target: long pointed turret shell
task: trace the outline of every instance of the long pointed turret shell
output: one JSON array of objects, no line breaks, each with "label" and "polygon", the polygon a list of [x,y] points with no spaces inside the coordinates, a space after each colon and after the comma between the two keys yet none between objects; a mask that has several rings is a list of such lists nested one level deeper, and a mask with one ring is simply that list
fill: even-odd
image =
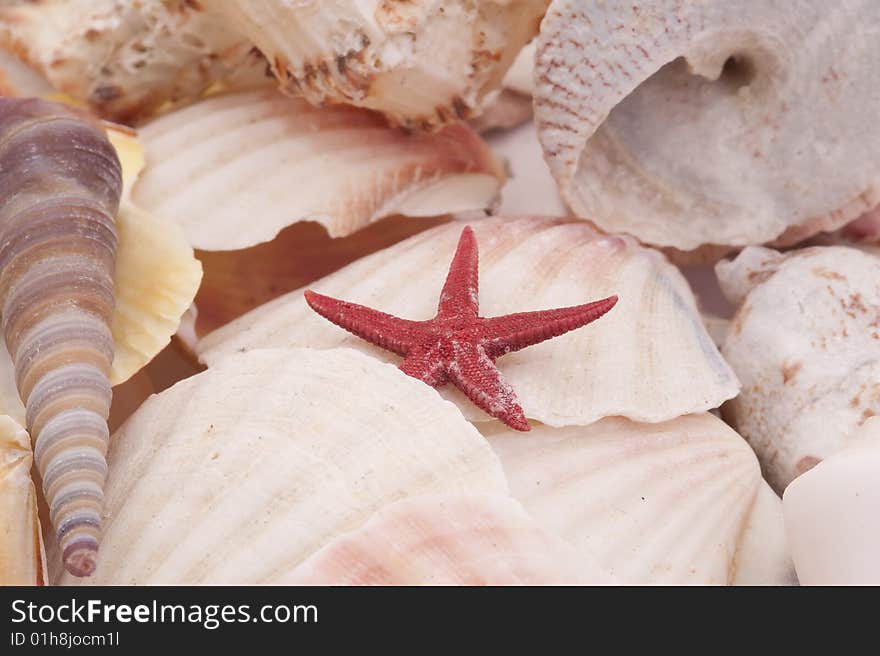
[{"label": "long pointed turret shell", "polygon": [[383,112],[395,122],[410,127],[429,126],[467,117],[477,109],[486,93],[499,88],[504,74],[523,45],[533,37],[549,0],[420,0],[416,2],[390,2],[386,0],[309,0],[293,3],[282,0],[253,0],[246,2],[203,0],[207,8],[227,17],[230,26],[241,30],[262,50],[285,89],[316,104],[349,103]]},{"label": "long pointed turret shell", "polygon": [[121,191],[121,172],[116,153],[102,132],[60,105],[35,100],[0,99],[0,295],[5,341],[15,366],[17,387],[27,409],[27,427],[34,439],[35,459],[67,569],[78,576],[92,573],[101,530],[102,488],[106,473],[107,423],[111,394],[109,378],[114,351],[110,328],[114,303],[113,278],[117,241],[114,220]]},{"label": "long pointed turret shell", "polygon": [[622,582],[697,584],[759,583],[776,584],[792,582],[792,569],[786,546],[780,501],[762,479],[758,462],[744,440],[713,415],[705,414],[682,417],[659,425],[638,424],[619,418],[608,418],[586,427],[552,428],[536,424],[530,433],[519,433],[495,424],[482,428],[502,462],[512,493],[540,525],[570,542]]},{"label": "long pointed turret shell", "polygon": [[541,26],[535,72],[535,115],[548,163],[570,208],[606,230],[631,234],[648,243],[691,250],[705,244],[736,246],[764,243],[780,238],[787,244],[845,224],[880,201],[880,134],[876,129],[876,91],[880,86],[879,4],[873,0],[770,2],[763,0],[652,0],[635,4],[626,0],[554,0]]},{"label": "long pointed turret shell", "polygon": [[292,573],[288,582],[310,585],[515,585],[519,584],[564,585],[613,582],[612,577],[560,538],[540,528],[518,503],[508,497],[461,495],[424,495],[406,499],[384,507],[359,529],[339,536],[309,558]]},{"label": "long pointed turret shell", "polygon": [[725,416],[756,450],[769,482],[780,492],[794,478],[843,446],[861,424],[880,410],[880,257],[845,247],[816,247],[784,255],[770,249],[748,248],[732,262],[719,263],[717,267],[722,288],[731,300],[742,303],[725,337],[721,350],[743,383],[742,393],[724,407]]},{"label": "long pointed turret shell", "polygon": [[174,583],[271,583],[279,580],[336,535],[359,528],[380,507],[413,495],[440,493],[507,495],[507,485],[498,461],[485,441],[451,404],[442,401],[433,389],[387,365],[352,350],[270,349],[235,355],[149,399],[114,436],[109,454],[110,474],[107,485],[107,520],[100,567],[90,581],[108,584]]},{"label": "long pointed turret shell", "polygon": [[465,124],[450,125],[435,134],[407,134],[391,127],[375,112],[344,106],[315,109],[302,100],[288,98],[273,90],[216,96],[155,120],[140,131],[148,162],[133,191],[133,201],[156,215],[180,222],[194,247],[206,250],[243,249],[274,238],[282,228],[300,221],[318,221],[335,237],[349,234],[380,218],[398,213],[413,216],[430,216],[490,206],[505,176],[485,143]]},{"label": "long pointed turret shell", "polygon": [[[499,359],[499,367],[517,394],[528,417],[553,425],[588,424],[605,416],[620,415],[651,423],[713,408],[737,393],[738,383],[704,329],[686,280],[659,253],[638,246],[630,237],[602,237],[583,222],[533,218],[491,218],[472,224],[480,246],[480,307],[482,316],[569,306],[616,294],[620,299],[615,311],[596,324]],[[452,223],[427,231],[352,264],[313,285],[315,290],[417,321],[432,317],[462,226]],[[198,351],[209,365],[227,353],[270,346],[309,346],[323,348],[347,345],[392,362],[395,358],[330,325],[307,307],[300,292],[294,292],[262,306],[205,338]],[[485,421],[485,416],[455,392],[444,388],[443,394],[456,400],[466,417]]]}]

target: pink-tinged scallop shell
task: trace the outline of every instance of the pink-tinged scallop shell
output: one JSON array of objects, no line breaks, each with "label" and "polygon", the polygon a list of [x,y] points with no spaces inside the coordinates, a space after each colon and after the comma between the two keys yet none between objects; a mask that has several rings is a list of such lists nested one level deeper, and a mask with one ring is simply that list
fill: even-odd
[{"label": "pink-tinged scallop shell", "polygon": [[722,346],[722,352],[744,386],[740,395],[724,407],[725,416],[756,450],[769,482],[780,492],[795,478],[844,446],[866,420],[880,411],[880,257],[846,247],[817,247],[785,254],[762,248],[748,248],[732,262],[718,263],[719,279],[726,294],[739,305]]},{"label": "pink-tinged scallop shell", "polygon": [[[639,421],[657,422],[713,408],[737,394],[739,384],[704,329],[690,289],[681,274],[659,253],[640,247],[629,237],[602,237],[583,222],[536,218],[492,218],[473,223],[480,250],[480,308],[483,316],[570,306],[617,294],[620,300],[614,311],[597,323],[499,359],[499,368],[515,390],[528,417],[556,426],[589,424],[605,416],[622,415]],[[416,320],[434,317],[440,291],[462,227],[454,223],[434,228],[356,262],[312,285],[316,291]],[[229,353],[256,348],[284,346],[307,346],[325,349],[345,345],[371,354],[384,361],[398,362],[397,358],[368,344],[331,325],[307,307],[300,291],[276,299],[204,338],[197,350],[209,365]],[[444,388],[443,395],[455,400],[467,418],[484,421],[486,417],[457,393]]]},{"label": "pink-tinged scallop shell", "polygon": [[319,221],[333,237],[347,235],[383,217],[395,214],[430,216],[451,212],[486,208],[492,203],[505,176],[485,143],[465,124],[453,124],[434,134],[412,134],[389,127],[379,113],[343,106],[315,109],[302,100],[288,98],[273,90],[219,95],[156,119],[139,132],[146,151],[147,165],[133,189],[132,201],[158,216],[181,223],[193,247],[205,250],[243,249],[273,239],[283,228],[300,221]]},{"label": "pink-tinged scallop shell", "polygon": [[874,91],[880,87],[880,68],[872,64],[880,58],[880,4],[864,0],[830,3],[823,0],[805,0],[796,4],[753,0],[651,0],[635,4],[625,0],[554,0],[548,9],[537,41],[535,118],[547,160],[567,202],[576,214],[590,219],[606,231],[630,233],[646,243],[689,251],[705,245],[732,247],[772,242],[791,244],[818,232],[839,227],[880,203],[880,135],[877,130]]},{"label": "pink-tinged scallop shell", "polygon": [[424,495],[410,498],[385,506],[360,528],[337,537],[299,566],[284,582],[311,585],[551,585],[612,583],[614,579],[567,543],[543,529],[511,497],[462,495]]}]

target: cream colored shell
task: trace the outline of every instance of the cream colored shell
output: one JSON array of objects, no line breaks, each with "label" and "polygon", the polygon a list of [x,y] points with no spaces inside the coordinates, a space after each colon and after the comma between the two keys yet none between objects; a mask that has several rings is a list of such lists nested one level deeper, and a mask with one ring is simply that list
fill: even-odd
[{"label": "cream colored shell", "polygon": [[348,103],[381,111],[396,123],[415,128],[434,126],[452,120],[466,118],[478,109],[485,95],[501,86],[502,78],[519,51],[535,34],[549,0],[421,0],[398,2],[391,0],[308,0],[290,3],[284,0],[252,0],[248,2],[231,2],[227,0],[201,0],[206,7],[227,19],[229,27],[240,30],[262,50],[285,89],[318,105]]},{"label": "cream colored shell", "polygon": [[880,138],[876,129],[876,89],[880,88],[880,69],[872,63],[880,59],[880,4],[872,0],[773,2],[762,0],[657,0],[635,3],[625,0],[554,0],[546,14],[537,43],[535,115],[548,163],[570,208],[608,231],[630,233],[646,243],[689,250],[708,244],[743,246],[777,240],[790,244],[818,232],[841,226],[880,202]]},{"label": "cream colored shell", "polygon": [[575,545],[584,554],[590,554],[600,566],[621,582],[645,584],[782,584],[794,581],[785,539],[780,501],[763,480],[757,460],[743,439],[713,415],[703,414],[683,417],[658,425],[637,424],[620,418],[608,418],[586,427],[552,428],[535,424],[531,433],[519,433],[496,424],[482,429],[501,460],[513,493],[540,525]]},{"label": "cream colored shell", "polygon": [[274,238],[282,228],[300,221],[317,221],[326,227],[331,236],[344,236],[384,216],[398,213],[413,216],[428,216],[472,209],[484,209],[493,202],[504,176],[489,149],[470,128],[462,124],[450,125],[435,135],[409,134],[388,127],[380,114],[343,106],[316,110],[302,100],[288,98],[272,90],[216,96],[159,118],[142,129],[140,135],[146,151],[147,166],[133,188],[135,203],[159,216],[180,222],[193,246],[207,250],[228,250],[248,247]]},{"label": "cream colored shell", "polygon": [[880,510],[880,487],[877,483],[877,473],[880,469],[880,418],[867,421],[848,442],[844,448],[792,482],[785,491],[783,503],[786,526],[791,544],[794,561],[801,583],[807,585],[880,585],[880,528],[877,521]]},{"label": "cream colored shell", "polygon": [[721,350],[743,384],[742,393],[725,407],[725,415],[758,453],[769,482],[780,492],[794,478],[843,447],[866,420],[880,411],[880,257],[845,247],[816,247],[784,255],[768,249],[747,249],[734,261],[717,265],[722,288],[731,300],[742,303],[728,331]]},{"label": "cream colored shell", "polygon": [[294,570],[303,560],[339,534],[359,528],[382,506],[414,495],[440,493],[506,496],[508,488],[499,464],[487,443],[451,404],[442,401],[432,389],[389,366],[352,350],[270,349],[237,354],[149,399],[113,437],[108,457],[109,473],[106,490],[106,528],[97,569],[89,584],[200,583],[274,583]]},{"label": "cream colored shell", "polygon": [[[592,325],[499,359],[498,366],[517,394],[528,417],[556,426],[589,424],[605,416],[621,415],[642,421],[657,422],[716,407],[738,393],[738,382],[706,333],[687,283],[660,253],[639,247],[630,237],[602,237],[582,222],[533,218],[494,218],[472,223],[480,248],[480,308],[483,316],[575,305],[617,294],[621,300],[610,313]],[[415,320],[432,317],[463,224],[451,223],[425,232],[354,263],[312,285],[316,291]],[[211,366],[225,355],[254,348],[293,346],[328,348],[344,345],[366,352],[384,361],[398,362],[398,358],[350,335],[313,313],[297,291],[272,301],[207,336],[198,347],[199,356]],[[443,390],[470,420],[489,419],[449,386]]]}]

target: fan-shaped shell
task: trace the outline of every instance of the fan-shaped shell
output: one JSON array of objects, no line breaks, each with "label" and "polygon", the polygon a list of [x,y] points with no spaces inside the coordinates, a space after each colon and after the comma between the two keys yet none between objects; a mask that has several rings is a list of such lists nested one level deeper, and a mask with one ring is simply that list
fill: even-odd
[{"label": "fan-shaped shell", "polygon": [[414,2],[396,2],[385,0],[310,0],[292,3],[284,0],[251,0],[247,2],[228,2],[224,0],[202,0],[207,8],[226,18],[230,27],[240,30],[261,49],[286,90],[319,105],[347,103],[382,111],[394,122],[411,128],[429,127],[472,115],[487,93],[500,87],[504,74],[524,44],[534,36],[549,0],[421,0]]},{"label": "fan-shaped shell", "polygon": [[359,528],[380,506],[414,495],[440,492],[505,495],[508,488],[496,457],[480,435],[451,404],[442,401],[432,389],[389,366],[352,350],[270,349],[238,354],[148,400],[114,436],[108,456],[110,468],[106,491],[107,523],[95,583],[130,584],[157,583],[271,583],[280,579],[337,534]]},{"label": "fan-shaped shell", "polygon": [[769,481],[778,490],[784,489],[791,480],[843,446],[861,424],[880,410],[880,257],[846,247],[818,247],[783,255],[767,249],[746,249],[736,260],[717,266],[722,287],[732,300],[741,302],[721,349],[743,384],[742,393],[725,407],[726,416],[757,452]]},{"label": "fan-shaped shell", "polygon": [[[616,294],[621,299],[613,312],[590,326],[499,359],[499,368],[516,391],[527,416],[551,425],[588,424],[604,416],[621,415],[652,423],[715,407],[737,393],[738,383],[705,331],[686,281],[660,254],[638,246],[631,238],[600,236],[584,223],[532,218],[495,218],[473,223],[480,249],[480,299],[482,316],[574,305]],[[409,319],[427,319],[435,315],[439,294],[462,227],[454,223],[430,230],[354,263],[314,284],[315,291],[370,306]],[[227,353],[272,346],[352,347],[392,362],[396,358],[353,337],[326,322],[307,307],[300,292],[293,292],[261,307],[203,339],[198,352],[209,365]],[[488,419],[460,395],[445,388],[443,393],[456,400],[467,417],[478,420]]]},{"label": "fan-shaped shell", "polygon": [[792,547],[792,553],[801,583],[807,585],[880,585],[880,529],[876,520],[880,514],[880,488],[877,484],[877,473],[880,469],[880,419],[869,419],[843,448],[792,482],[786,489],[783,499],[786,527]]},{"label": "fan-shaped shell", "polygon": [[436,134],[409,134],[388,127],[381,115],[365,110],[342,106],[314,109],[302,100],[287,98],[272,90],[216,96],[159,118],[142,129],[140,135],[146,151],[147,166],[133,190],[133,201],[161,217],[180,222],[194,247],[209,250],[228,250],[248,247],[274,238],[282,228],[299,221],[317,221],[326,227],[331,236],[344,236],[384,216],[398,213],[414,216],[428,216],[488,207],[496,195],[504,176],[487,147],[471,129],[462,124],[451,125]]},{"label": "fan-shaped shell", "polygon": [[336,538],[300,565],[289,578],[290,582],[311,585],[494,585],[611,583],[613,579],[569,544],[539,527],[518,503],[506,496],[423,495],[402,500],[381,509],[362,527]]},{"label": "fan-shaped shell", "polygon": [[545,154],[566,201],[577,215],[590,218],[606,231],[627,232],[648,243],[688,250],[707,244],[740,246],[780,240],[787,244],[846,223],[880,202],[880,138],[875,127],[876,89],[880,88],[880,69],[873,64],[880,55],[880,4],[870,0],[778,2],[758,0],[651,0],[634,4],[628,1],[554,0],[541,26],[536,59],[535,116]]},{"label": "fan-shaped shell", "polygon": [[513,495],[541,525],[571,543],[620,581],[632,583],[699,584],[757,583],[774,584],[791,582],[791,567],[786,548],[780,501],[764,482],[756,458],[743,439],[713,415],[705,414],[682,417],[659,425],[638,424],[621,418],[607,418],[586,427],[552,428],[536,424],[530,433],[520,433],[495,424],[482,429],[502,462]]}]

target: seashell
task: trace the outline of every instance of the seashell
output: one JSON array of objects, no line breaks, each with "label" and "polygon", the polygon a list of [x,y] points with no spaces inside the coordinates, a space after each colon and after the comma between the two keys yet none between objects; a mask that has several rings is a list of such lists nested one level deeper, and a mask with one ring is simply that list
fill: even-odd
[{"label": "seashell", "polygon": [[67,569],[79,577],[93,572],[101,525],[102,488],[106,471],[107,423],[111,394],[109,378],[114,349],[110,328],[114,303],[113,276],[117,241],[114,220],[121,192],[121,169],[114,150],[101,131],[63,106],[43,101],[1,98],[0,103],[0,261],[0,295],[4,336],[15,367],[16,384],[26,407],[27,429],[34,438],[35,459]]},{"label": "seashell", "polygon": [[743,383],[742,393],[724,408],[725,416],[756,450],[770,484],[780,491],[796,477],[845,445],[862,423],[880,411],[880,285],[880,258],[851,248],[837,247],[816,247],[784,255],[768,249],[748,248],[732,262],[718,264],[718,272],[723,291],[735,302],[741,303],[721,350]]},{"label": "seashell", "polygon": [[644,242],[689,251],[704,245],[741,246],[772,242],[791,244],[823,230],[838,228],[880,202],[880,136],[874,128],[875,112],[864,110],[866,90],[880,88],[880,70],[868,63],[879,58],[880,3],[855,0],[839,3],[805,0],[793,12],[789,3],[768,3],[757,0],[678,2],[659,0],[634,4],[622,1],[554,0],[546,14],[537,43],[535,117],[547,160],[564,198],[577,215],[589,217],[605,231],[630,233]]},{"label": "seashell", "polygon": [[32,459],[29,436],[19,423],[6,415],[0,415],[0,515],[3,519],[3,529],[0,533],[0,585],[42,585],[46,583],[46,565],[37,510],[37,496],[30,474]]},{"label": "seashell", "polygon": [[98,584],[213,583],[237,584],[277,582],[337,535],[361,527],[380,507],[419,494],[507,495],[507,485],[496,457],[479,433],[429,387],[386,364],[352,350],[270,349],[237,354],[149,399],[112,438],[109,456],[105,529],[100,566],[89,582]]},{"label": "seashell", "polygon": [[880,203],[874,208],[866,212],[852,222],[848,224],[841,230],[844,237],[858,242],[876,242],[880,241]]},{"label": "seashell", "polygon": [[[622,415],[641,421],[657,422],[713,408],[737,394],[738,382],[704,330],[687,282],[659,253],[640,247],[629,237],[602,237],[583,222],[535,218],[490,218],[473,225],[480,248],[480,304],[483,317],[572,305],[616,294],[620,300],[614,311],[592,326],[506,356],[498,364],[529,418],[554,426],[589,424],[605,416]],[[353,263],[313,285],[315,291],[414,320],[434,317],[440,290],[462,229],[454,223],[435,228]],[[308,308],[299,290],[268,303],[204,338],[196,350],[209,366],[227,354],[249,349],[279,346],[308,346],[325,349],[344,345],[366,352],[386,362],[397,358],[329,325]],[[444,396],[455,400],[466,417],[482,422],[488,418],[457,393],[444,388]]]},{"label": "seashell", "polygon": [[553,428],[535,425],[530,433],[518,433],[498,424],[480,426],[501,461],[513,495],[542,527],[562,537],[624,584],[777,584],[793,582],[792,569],[786,546],[780,501],[762,479],[758,461],[743,439],[711,414],[699,414],[656,425],[640,424],[612,416],[586,427]]},{"label": "seashell", "polygon": [[522,48],[504,77],[503,84],[503,88],[520,94],[526,96],[531,97],[534,92],[534,71],[536,55],[536,40],[532,40]]},{"label": "seashell", "polygon": [[272,83],[266,72],[266,63],[252,46],[210,13],[201,10],[200,3],[172,0],[43,0],[38,3],[26,3],[0,8],[0,47],[12,53],[45,78],[53,87],[86,104],[95,114],[120,122],[139,121],[155,113],[168,103],[177,103],[198,98],[206,89],[221,82],[227,87],[244,88]]},{"label": "seashell", "polygon": [[254,0],[248,3],[205,0],[202,4],[226,18],[229,25],[240,30],[261,49],[286,92],[302,96],[315,105],[349,103],[383,112],[393,123],[412,128],[431,127],[475,114],[486,94],[500,87],[504,74],[520,50],[535,35],[549,0],[435,0],[403,3],[377,0],[324,3],[314,0],[292,3],[281,0]]},{"label": "seashell", "polygon": [[862,426],[844,447],[793,481],[785,490],[783,504],[787,532],[791,543],[794,561],[801,583],[807,585],[880,585],[880,563],[877,558],[880,542],[877,518],[880,513],[880,489],[877,485],[877,472],[880,467],[880,419],[871,418]]},{"label": "seashell", "polygon": [[481,114],[468,122],[474,129],[483,134],[501,130],[509,130],[531,121],[532,117],[532,102],[531,97],[503,88],[492,100],[487,100]]},{"label": "seashell", "polygon": [[[0,95],[5,96],[32,97],[43,97],[51,94],[55,91],[45,78],[38,72],[20,60],[12,53],[6,50],[0,49]],[[0,7],[0,12],[4,11]]]},{"label": "seashell", "polygon": [[518,503],[508,497],[463,495],[423,495],[402,500],[382,508],[361,527],[334,539],[295,569],[285,582],[309,585],[500,585],[612,583],[613,578],[561,539],[538,527]]},{"label": "seashell", "polygon": [[413,216],[428,216],[488,207],[496,195],[504,175],[485,144],[464,124],[451,125],[436,134],[409,134],[387,127],[380,114],[344,106],[315,109],[303,101],[287,98],[276,92],[262,91],[217,96],[159,118],[139,133],[147,153],[147,166],[133,189],[133,201],[155,214],[180,221],[192,245],[203,250],[228,250],[246,248],[273,239],[281,229],[299,221],[319,221],[332,237],[347,235],[380,218],[398,213]]}]

